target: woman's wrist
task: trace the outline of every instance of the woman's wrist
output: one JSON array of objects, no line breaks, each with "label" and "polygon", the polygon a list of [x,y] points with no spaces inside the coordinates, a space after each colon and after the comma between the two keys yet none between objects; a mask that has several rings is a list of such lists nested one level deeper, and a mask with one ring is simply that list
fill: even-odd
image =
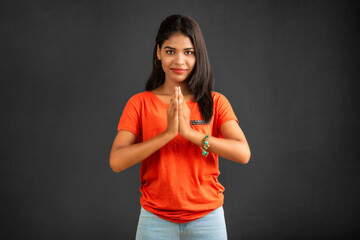
[{"label": "woman's wrist", "polygon": [[199,152],[200,151],[202,151],[202,147],[205,146],[205,142],[204,141],[205,136],[209,136],[206,139],[207,143],[206,144],[207,145],[206,149],[207,153],[210,146],[209,142],[208,141],[209,137],[210,136],[205,133],[200,132],[194,129],[190,128],[190,129],[185,135],[181,135],[185,138],[196,145],[198,145],[200,148]]},{"label": "woman's wrist", "polygon": [[179,133],[172,132],[168,132],[170,131],[166,130],[163,132],[162,133],[167,140],[169,141],[176,137],[178,134]]},{"label": "woman's wrist", "polygon": [[181,135],[185,138],[190,141],[191,136],[192,136],[194,131],[197,131],[193,129],[189,126],[188,128],[181,131],[180,132]]}]

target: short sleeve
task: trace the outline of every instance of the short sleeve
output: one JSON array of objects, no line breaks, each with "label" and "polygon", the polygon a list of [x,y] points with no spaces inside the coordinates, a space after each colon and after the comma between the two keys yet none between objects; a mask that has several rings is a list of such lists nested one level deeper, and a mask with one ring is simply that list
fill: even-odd
[{"label": "short sleeve", "polygon": [[218,129],[220,129],[220,127],[223,123],[228,121],[231,120],[235,120],[238,124],[238,120],[229,101],[228,100],[225,96],[219,93],[217,93],[216,101],[215,104],[216,102],[217,121]]},{"label": "short sleeve", "polygon": [[141,99],[136,95],[135,95],[130,98],[125,106],[120,119],[118,126],[117,131],[122,130],[127,130],[133,132],[136,136],[138,141],[140,134],[141,116],[140,112],[141,108]]}]

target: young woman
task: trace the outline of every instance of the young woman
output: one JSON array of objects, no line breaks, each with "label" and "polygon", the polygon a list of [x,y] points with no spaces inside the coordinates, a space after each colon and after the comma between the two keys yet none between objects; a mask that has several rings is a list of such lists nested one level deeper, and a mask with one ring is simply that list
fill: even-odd
[{"label": "young woman", "polygon": [[218,181],[219,172],[218,163],[218,156],[240,163],[245,164],[250,160],[250,150],[246,139],[238,124],[238,121],[228,100],[222,94],[212,91],[213,80],[204,39],[198,24],[191,17],[173,15],[168,17],[162,22],[157,35],[153,59],[154,67],[146,85],[146,90],[131,97],[124,109],[118,125],[118,130],[110,154],[110,165],[114,172],[119,172],[141,162],[140,178],[141,182],[141,210],[135,239],[154,239],[158,240],[185,239],[227,239],[226,228],[223,209],[224,188]]}]

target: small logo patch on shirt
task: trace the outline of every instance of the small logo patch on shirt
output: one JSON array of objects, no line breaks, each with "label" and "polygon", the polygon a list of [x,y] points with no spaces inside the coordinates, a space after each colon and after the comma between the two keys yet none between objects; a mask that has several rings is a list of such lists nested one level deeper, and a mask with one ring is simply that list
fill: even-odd
[{"label": "small logo patch on shirt", "polygon": [[210,121],[206,122],[203,120],[191,120],[191,125],[209,125],[210,123]]}]

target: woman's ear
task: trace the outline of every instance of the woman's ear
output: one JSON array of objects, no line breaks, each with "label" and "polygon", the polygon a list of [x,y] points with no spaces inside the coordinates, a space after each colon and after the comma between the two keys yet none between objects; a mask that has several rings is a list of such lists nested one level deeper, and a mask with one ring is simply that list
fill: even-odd
[{"label": "woman's ear", "polygon": [[160,54],[160,50],[161,50],[159,46],[159,44],[157,44],[157,57],[160,61],[161,59]]}]

